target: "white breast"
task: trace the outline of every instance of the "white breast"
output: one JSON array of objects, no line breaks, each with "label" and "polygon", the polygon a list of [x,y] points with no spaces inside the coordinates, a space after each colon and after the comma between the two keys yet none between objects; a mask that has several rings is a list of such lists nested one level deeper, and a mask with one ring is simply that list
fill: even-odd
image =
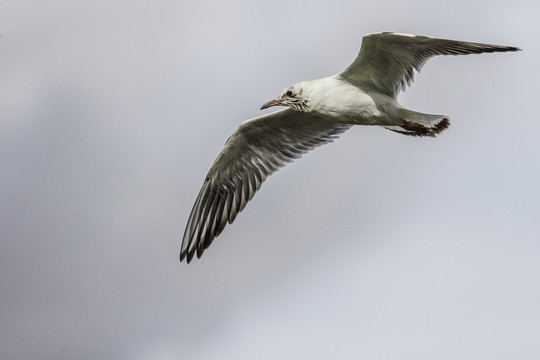
[{"label": "white breast", "polygon": [[373,98],[358,88],[344,81],[331,77],[311,81],[306,95],[309,100],[309,107],[311,111],[316,112],[324,117],[341,122],[347,120],[356,123],[363,123],[369,119],[380,115],[379,111],[375,105]]}]

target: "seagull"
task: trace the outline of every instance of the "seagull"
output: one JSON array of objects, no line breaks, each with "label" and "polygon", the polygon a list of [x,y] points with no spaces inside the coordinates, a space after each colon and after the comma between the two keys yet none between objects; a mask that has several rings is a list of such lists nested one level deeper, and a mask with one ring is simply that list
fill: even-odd
[{"label": "seagull", "polygon": [[448,116],[421,113],[404,108],[397,101],[398,94],[412,83],[415,69],[418,73],[428,59],[437,55],[461,55],[521,50],[515,47],[449,40],[389,32],[364,35],[359,54],[351,65],[336,75],[315,80],[298,82],[284,89],[278,97],[262,105],[261,110],[275,106],[284,106],[288,108],[244,121],[228,139],[209,170],[189,217],[181,245],[180,260],[190,262],[196,253],[198,259],[223,230],[227,223],[232,223],[270,175],[314,148],[331,142],[354,125],[378,125],[399,134],[422,137],[434,137],[446,129],[450,124]]}]

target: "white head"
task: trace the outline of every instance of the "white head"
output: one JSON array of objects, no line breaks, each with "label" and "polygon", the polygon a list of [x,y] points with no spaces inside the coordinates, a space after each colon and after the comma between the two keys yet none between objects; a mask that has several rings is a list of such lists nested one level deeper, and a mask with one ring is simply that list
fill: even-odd
[{"label": "white head", "polygon": [[283,90],[279,97],[266,103],[262,106],[260,110],[279,105],[283,106],[287,106],[294,110],[299,111],[308,112],[309,110],[307,103],[306,95],[305,86],[307,85],[306,82],[297,83]]}]

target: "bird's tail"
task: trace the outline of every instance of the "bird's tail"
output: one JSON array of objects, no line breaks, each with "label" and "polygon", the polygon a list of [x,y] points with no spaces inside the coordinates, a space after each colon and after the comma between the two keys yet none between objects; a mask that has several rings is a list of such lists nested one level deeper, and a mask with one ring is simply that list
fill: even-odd
[{"label": "bird's tail", "polygon": [[449,127],[450,123],[448,116],[442,115],[425,114],[405,109],[401,109],[402,113],[402,125],[394,126],[385,126],[386,129],[405,135],[416,136],[427,136],[434,137]]}]

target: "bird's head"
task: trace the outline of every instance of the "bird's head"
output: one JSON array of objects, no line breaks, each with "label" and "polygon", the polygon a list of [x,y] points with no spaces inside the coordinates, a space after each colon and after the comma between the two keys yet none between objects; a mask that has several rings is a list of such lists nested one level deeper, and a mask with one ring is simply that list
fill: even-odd
[{"label": "bird's head", "polygon": [[279,97],[266,103],[262,105],[261,110],[274,106],[287,106],[294,110],[299,111],[308,112],[309,110],[307,103],[305,87],[301,83],[297,83],[283,90]]}]

